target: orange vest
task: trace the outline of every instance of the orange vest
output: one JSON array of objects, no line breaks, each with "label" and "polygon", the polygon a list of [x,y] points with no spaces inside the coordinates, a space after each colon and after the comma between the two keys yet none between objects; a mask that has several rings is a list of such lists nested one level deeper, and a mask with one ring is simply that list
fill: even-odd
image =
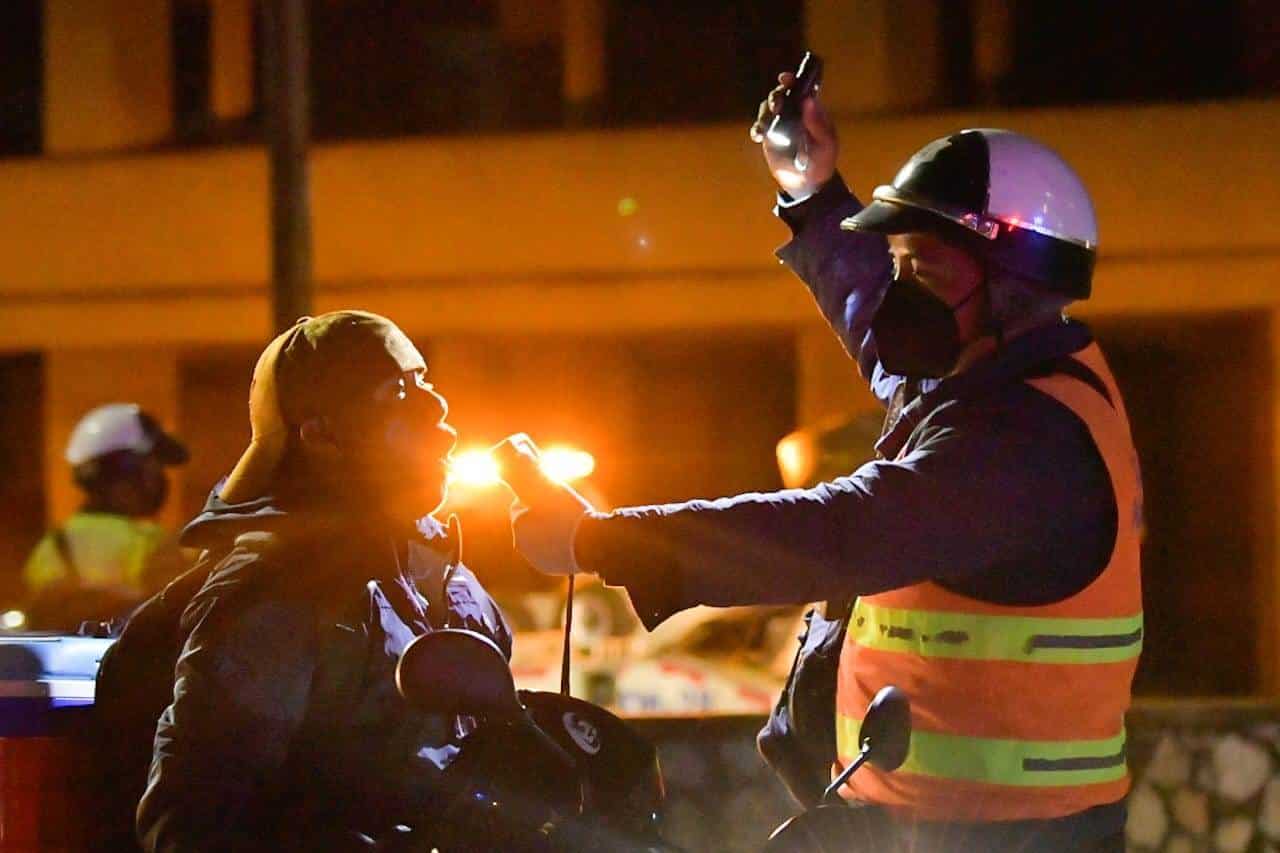
[{"label": "orange vest", "polygon": [[1106,569],[1088,587],[1063,601],[1043,606],[1002,606],[965,597],[928,582],[858,599],[851,616],[840,660],[836,707],[839,769],[858,754],[861,715],[876,691],[890,683],[904,689],[912,704],[913,733],[907,761],[892,774],[867,765],[840,792],[848,798],[877,803],[921,820],[990,821],[1059,817],[1122,799],[1128,790],[1124,720],[1142,641],[1140,558],[1142,492],[1136,454],[1119,390],[1095,343],[1073,356],[1103,380],[1111,401],[1083,380],[1062,373],[1025,381],[1069,407],[1088,428],[1111,477],[1118,514],[1116,542]]}]

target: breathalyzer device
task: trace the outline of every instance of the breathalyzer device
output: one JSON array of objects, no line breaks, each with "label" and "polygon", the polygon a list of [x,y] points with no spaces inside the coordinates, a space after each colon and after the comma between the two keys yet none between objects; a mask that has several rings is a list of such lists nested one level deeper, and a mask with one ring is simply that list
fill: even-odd
[{"label": "breathalyzer device", "polygon": [[793,84],[783,95],[781,107],[770,124],[766,134],[766,140],[771,147],[790,158],[796,169],[802,173],[808,166],[808,142],[802,119],[803,102],[819,90],[822,78],[823,62],[819,56],[811,52],[806,52],[797,70]]}]

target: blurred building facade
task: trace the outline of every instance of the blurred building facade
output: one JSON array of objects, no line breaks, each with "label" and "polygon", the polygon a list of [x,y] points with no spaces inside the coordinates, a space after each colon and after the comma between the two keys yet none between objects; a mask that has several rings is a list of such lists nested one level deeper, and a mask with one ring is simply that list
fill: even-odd
[{"label": "blurred building facade", "polygon": [[[1274,57],[1278,17],[1265,3],[1174,4],[1160,21],[1088,5],[896,0],[697,4],[627,0],[494,0],[441,12],[438,4],[317,0],[310,5],[316,144],[311,160],[317,310],[359,306],[391,315],[421,342],[463,437],[480,444],[516,430],[576,442],[597,454],[599,489],[614,503],[776,487],[772,443],[794,427],[874,405],[803,289],[770,255],[787,233],[771,215],[770,181],[745,129],[772,76],[810,47],[828,60],[824,97],[839,120],[845,178],[864,197],[923,142],[964,126],[1014,127],[1059,148],[1093,190],[1102,235],[1094,298],[1076,312],[1095,324],[1130,402],[1148,486],[1148,643],[1142,683],[1149,692],[1280,693],[1280,280],[1280,226],[1272,209],[1280,198],[1280,74]],[[0,464],[10,475],[0,492],[0,592],[12,586],[25,547],[77,500],[60,455],[71,425],[91,405],[137,399],[189,439],[194,456],[166,518],[190,516],[248,438],[244,405],[252,359],[270,333],[267,163],[261,145],[257,9],[252,0],[31,0],[6,11],[14,53],[0,107],[6,119],[0,195]],[[1205,34],[1218,34],[1190,65],[1178,55]]]}]

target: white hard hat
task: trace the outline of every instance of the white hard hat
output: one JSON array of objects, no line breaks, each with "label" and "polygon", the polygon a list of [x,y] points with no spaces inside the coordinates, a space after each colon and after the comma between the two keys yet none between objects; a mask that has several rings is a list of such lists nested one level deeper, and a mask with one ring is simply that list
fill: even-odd
[{"label": "white hard hat", "polygon": [[860,230],[891,234],[921,231],[961,233],[977,239],[968,240],[993,262],[1044,284],[1046,288],[1073,298],[1088,298],[1098,239],[1093,204],[1081,180],[1058,154],[1037,141],[1006,129],[967,129],[927,144],[902,167],[891,185],[876,187],[871,204],[841,224],[847,230]]},{"label": "white hard hat", "polygon": [[153,454],[162,462],[168,464],[181,464],[188,459],[187,450],[182,444],[162,430],[154,419],[134,403],[111,403],[92,409],[79,421],[73,430],[65,451],[65,458],[74,467],[117,451],[130,451],[140,454]]}]

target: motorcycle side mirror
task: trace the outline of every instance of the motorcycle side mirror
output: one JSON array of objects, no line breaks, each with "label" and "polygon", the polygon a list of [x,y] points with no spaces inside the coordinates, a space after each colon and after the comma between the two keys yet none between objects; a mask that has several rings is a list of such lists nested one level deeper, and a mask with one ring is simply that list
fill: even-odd
[{"label": "motorcycle side mirror", "polygon": [[890,685],[881,689],[869,705],[860,727],[859,738],[862,748],[868,752],[868,762],[885,771],[894,771],[902,765],[907,756],[912,728],[909,701],[905,693],[895,686]]},{"label": "motorcycle side mirror", "polygon": [[396,685],[402,696],[416,709],[427,712],[454,715],[516,716],[522,713],[510,668],[504,655],[492,640],[476,632],[463,629],[443,629],[416,638],[405,649],[396,668]]},{"label": "motorcycle side mirror", "polygon": [[839,791],[853,774],[867,761],[886,772],[898,769],[906,759],[910,743],[911,725],[910,705],[906,693],[890,684],[879,691],[868,706],[859,729],[859,754],[824,791],[819,804],[835,803]]}]

